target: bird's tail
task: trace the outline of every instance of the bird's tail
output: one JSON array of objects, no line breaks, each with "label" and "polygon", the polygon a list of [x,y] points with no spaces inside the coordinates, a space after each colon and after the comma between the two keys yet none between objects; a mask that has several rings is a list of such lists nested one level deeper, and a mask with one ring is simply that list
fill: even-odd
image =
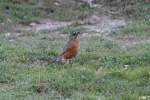
[{"label": "bird's tail", "polygon": [[52,57],[50,58],[52,62],[56,63],[57,61],[57,63],[62,62],[64,62],[65,61],[63,57],[64,56],[59,56],[55,57]]}]

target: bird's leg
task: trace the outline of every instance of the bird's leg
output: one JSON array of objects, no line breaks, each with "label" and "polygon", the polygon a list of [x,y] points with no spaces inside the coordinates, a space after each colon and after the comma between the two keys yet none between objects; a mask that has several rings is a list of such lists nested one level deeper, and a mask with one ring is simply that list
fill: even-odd
[{"label": "bird's leg", "polygon": [[65,61],[67,62],[65,63],[70,64],[70,61],[68,60]]},{"label": "bird's leg", "polygon": [[72,68],[73,62],[72,60],[71,60],[69,60],[69,64],[71,65]]}]

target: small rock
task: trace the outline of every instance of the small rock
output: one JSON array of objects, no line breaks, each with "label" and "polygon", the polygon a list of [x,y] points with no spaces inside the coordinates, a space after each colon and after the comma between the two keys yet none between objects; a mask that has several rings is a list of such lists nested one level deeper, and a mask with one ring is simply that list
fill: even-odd
[{"label": "small rock", "polygon": [[142,99],[146,99],[146,96],[141,96]]},{"label": "small rock", "polygon": [[29,26],[35,26],[37,24],[33,22],[29,24],[31,25]]},{"label": "small rock", "polygon": [[10,35],[10,33],[5,33],[5,37],[9,37]]},{"label": "small rock", "polygon": [[128,69],[129,65],[124,65],[124,69]]},{"label": "small rock", "polygon": [[12,20],[8,18],[7,21],[8,23],[12,23]]},{"label": "small rock", "polygon": [[2,26],[6,25],[4,24],[6,23],[1,23]]},{"label": "small rock", "polygon": [[13,39],[8,40],[11,42],[12,42],[16,41]]},{"label": "small rock", "polygon": [[54,5],[59,6],[60,4],[58,2],[54,2]]}]

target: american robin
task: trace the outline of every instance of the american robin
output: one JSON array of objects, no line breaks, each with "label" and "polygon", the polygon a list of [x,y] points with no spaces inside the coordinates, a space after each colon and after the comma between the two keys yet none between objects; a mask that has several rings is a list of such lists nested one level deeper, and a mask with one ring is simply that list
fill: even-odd
[{"label": "american robin", "polygon": [[54,62],[63,62],[68,61],[74,57],[79,53],[80,49],[80,44],[79,35],[82,33],[78,32],[73,32],[71,33],[70,34],[69,39],[63,50],[63,51],[59,56],[55,58]]}]

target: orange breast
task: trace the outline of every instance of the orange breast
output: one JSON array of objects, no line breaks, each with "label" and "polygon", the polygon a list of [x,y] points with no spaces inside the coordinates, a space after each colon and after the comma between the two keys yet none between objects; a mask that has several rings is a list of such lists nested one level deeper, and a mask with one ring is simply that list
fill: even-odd
[{"label": "orange breast", "polygon": [[63,54],[64,59],[70,59],[76,56],[79,50],[77,49],[79,48],[70,48],[68,51]]},{"label": "orange breast", "polygon": [[61,57],[62,55],[64,59],[70,59],[76,56],[78,53],[80,49],[80,46],[79,39],[74,39],[76,40],[70,40],[67,45],[67,46],[61,55]]}]

